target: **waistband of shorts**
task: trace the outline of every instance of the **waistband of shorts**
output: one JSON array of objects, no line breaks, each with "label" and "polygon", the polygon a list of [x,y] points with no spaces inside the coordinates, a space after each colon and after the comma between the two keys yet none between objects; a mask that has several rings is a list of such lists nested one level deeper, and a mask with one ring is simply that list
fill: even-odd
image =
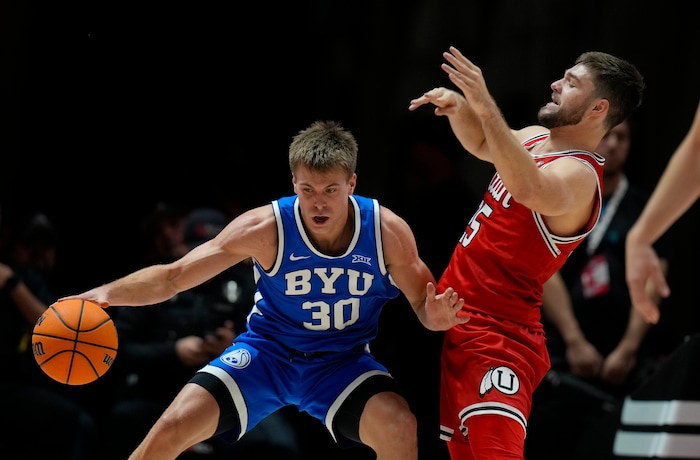
[{"label": "waistband of shorts", "polygon": [[370,352],[370,348],[369,343],[359,344],[347,350],[333,351],[316,351],[310,352],[298,350],[290,347],[267,335],[262,335],[266,339],[272,341],[278,344],[289,352],[289,356],[290,362],[293,358],[298,357],[306,359],[310,359],[329,356],[350,351],[359,352]]}]

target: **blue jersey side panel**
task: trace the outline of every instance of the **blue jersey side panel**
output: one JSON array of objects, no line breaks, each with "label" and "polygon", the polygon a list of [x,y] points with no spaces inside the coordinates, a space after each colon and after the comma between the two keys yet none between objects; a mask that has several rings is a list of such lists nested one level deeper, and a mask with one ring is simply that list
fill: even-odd
[{"label": "blue jersey side panel", "polygon": [[351,195],[350,200],[355,212],[355,233],[347,251],[341,256],[327,256],[313,247],[303,227],[296,196],[288,196],[272,202],[278,226],[279,244],[277,260],[273,268],[267,273],[255,262],[257,282],[256,302],[248,318],[248,330],[275,340],[292,349],[304,352],[347,350],[366,343],[376,337],[379,317],[384,303],[400,294],[386,270],[382,249],[378,201],[373,199]]}]

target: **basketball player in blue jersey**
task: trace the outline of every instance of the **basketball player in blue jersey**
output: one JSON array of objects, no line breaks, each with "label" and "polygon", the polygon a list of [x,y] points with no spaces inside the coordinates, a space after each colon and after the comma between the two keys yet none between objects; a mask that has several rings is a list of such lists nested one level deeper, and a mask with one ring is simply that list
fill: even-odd
[{"label": "basketball player in blue jersey", "polygon": [[195,287],[243,260],[252,257],[257,288],[255,303],[248,317],[248,327],[221,356],[197,372],[156,423],[129,459],[174,459],[189,447],[218,434],[236,441],[272,412],[290,404],[320,420],[341,447],[362,443],[375,450],[378,459],[417,459],[417,422],[389,372],[370,353],[368,343],[376,336],[380,311],[387,301],[403,292],[423,325],[430,330],[445,330],[469,320],[460,310],[464,302],[451,287],[438,295],[433,275],[418,254],[414,235],[405,221],[373,199],[354,195],[358,146],[352,134],[335,122],[316,122],[295,136],[288,151],[294,194],[249,211],[232,220],[219,235],[172,263],[147,267],[112,282],[73,297],[94,301],[102,306],[144,306],[161,303],[180,292]]}]

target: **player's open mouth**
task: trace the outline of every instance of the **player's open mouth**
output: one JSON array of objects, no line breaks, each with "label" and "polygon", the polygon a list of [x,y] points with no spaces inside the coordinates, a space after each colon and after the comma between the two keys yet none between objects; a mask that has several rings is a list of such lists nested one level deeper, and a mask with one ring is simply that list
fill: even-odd
[{"label": "player's open mouth", "polygon": [[322,216],[316,216],[312,219],[317,223],[325,223],[328,219],[328,217]]}]

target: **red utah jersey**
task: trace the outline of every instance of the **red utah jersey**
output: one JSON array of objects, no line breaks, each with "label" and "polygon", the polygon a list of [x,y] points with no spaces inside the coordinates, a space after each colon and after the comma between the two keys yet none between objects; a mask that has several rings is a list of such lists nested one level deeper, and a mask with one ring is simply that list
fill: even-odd
[{"label": "red utah jersey", "polygon": [[[471,218],[453,253],[450,261],[439,282],[440,293],[451,285],[462,298],[466,299],[464,309],[540,328],[540,309],[543,285],[564,263],[569,255],[584,239],[597,223],[601,208],[601,188],[604,158],[598,154],[580,150],[564,151],[531,156],[539,168],[546,168],[551,162],[567,156],[577,159],[592,169],[597,177],[597,197],[591,217],[581,232],[573,236],[559,236],[551,233],[540,214],[517,202],[506,189],[498,173],[494,175],[477,210]],[[522,144],[529,150],[550,136],[546,134],[528,140]]]}]

